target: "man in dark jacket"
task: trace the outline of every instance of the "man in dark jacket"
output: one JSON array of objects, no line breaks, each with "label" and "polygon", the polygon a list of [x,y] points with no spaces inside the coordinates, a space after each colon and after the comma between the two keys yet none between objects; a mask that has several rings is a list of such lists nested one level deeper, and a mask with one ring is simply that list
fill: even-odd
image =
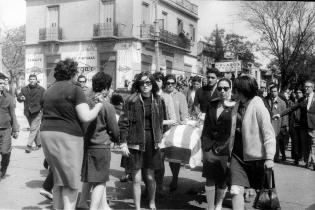
[{"label": "man in dark jacket", "polygon": [[28,121],[30,126],[30,132],[27,144],[27,147],[25,151],[26,153],[30,153],[32,149],[32,145],[35,140],[36,147],[38,150],[41,146],[41,144],[39,135],[39,131],[42,115],[42,111],[41,113],[42,107],[41,103],[45,90],[45,89],[39,85],[38,86],[37,76],[33,74],[32,73],[29,77],[29,84],[21,89],[21,91],[18,96],[17,99],[19,103],[24,102],[24,114]]},{"label": "man in dark jacket", "polygon": [[216,88],[218,77],[220,74],[219,70],[215,68],[208,68],[207,71],[206,75],[207,75],[208,82],[207,86],[204,86],[198,89],[195,94],[194,103],[195,112],[198,114],[201,113],[206,113],[208,105],[212,98],[214,98],[218,97],[218,93],[216,89]]},{"label": "man in dark jacket", "polygon": [[6,172],[10,161],[11,149],[12,149],[11,144],[11,136],[12,134],[13,138],[18,138],[18,134],[19,130],[18,125],[16,118],[15,111],[15,105],[13,97],[9,94],[7,92],[5,89],[5,80],[6,76],[1,73],[0,74],[0,151],[2,158],[1,160],[0,179],[5,177]]}]

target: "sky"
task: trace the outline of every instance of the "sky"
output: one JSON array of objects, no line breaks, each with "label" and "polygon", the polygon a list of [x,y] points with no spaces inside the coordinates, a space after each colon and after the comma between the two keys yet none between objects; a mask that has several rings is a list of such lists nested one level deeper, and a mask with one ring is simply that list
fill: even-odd
[{"label": "sky", "polygon": [[[198,25],[197,40],[203,40],[205,37],[210,35],[215,28],[217,23],[219,29],[224,28],[227,34],[233,32],[247,37],[251,41],[255,41],[259,39],[259,35],[250,30],[245,23],[238,18],[238,14],[240,10],[241,1],[228,1],[206,0],[192,0],[190,1],[198,6],[198,12],[199,18]],[[25,24],[26,16],[26,0],[0,0],[0,25],[4,30],[7,28],[16,27]],[[262,58],[259,54],[260,63],[264,63],[265,58]]]}]

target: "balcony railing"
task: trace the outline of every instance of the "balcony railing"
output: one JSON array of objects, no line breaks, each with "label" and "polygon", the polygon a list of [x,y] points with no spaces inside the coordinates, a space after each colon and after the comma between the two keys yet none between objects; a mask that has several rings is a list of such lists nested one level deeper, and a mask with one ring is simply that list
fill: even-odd
[{"label": "balcony railing", "polygon": [[160,41],[168,44],[173,45],[186,49],[190,49],[190,39],[183,34],[182,33],[178,35],[175,34],[165,30],[161,29],[160,32],[159,37]]},{"label": "balcony railing", "polygon": [[198,15],[198,6],[194,4],[187,0],[170,0],[176,3],[178,5],[182,7],[195,14],[196,15]]},{"label": "balcony railing", "polygon": [[99,24],[94,24],[93,33],[93,37],[97,38],[101,38],[118,37],[126,37],[131,35],[131,30],[129,34],[128,33],[128,29],[127,31],[126,25],[119,23],[115,24],[111,23],[97,23]]},{"label": "balcony railing", "polygon": [[140,37],[146,39],[150,39],[154,38],[154,26],[150,24],[144,24],[140,25]]},{"label": "balcony railing", "polygon": [[39,40],[42,41],[57,41],[62,40],[62,29],[57,27],[53,27],[55,28],[43,28],[39,29]]},{"label": "balcony railing", "polygon": [[[171,45],[189,50],[191,45],[190,44],[190,39],[184,35],[182,34],[178,35],[170,32],[166,30],[160,29],[159,36],[159,40],[162,44],[163,43]],[[140,26],[140,37],[146,39],[153,39],[155,38],[154,27],[153,25],[148,24],[144,24]]]}]

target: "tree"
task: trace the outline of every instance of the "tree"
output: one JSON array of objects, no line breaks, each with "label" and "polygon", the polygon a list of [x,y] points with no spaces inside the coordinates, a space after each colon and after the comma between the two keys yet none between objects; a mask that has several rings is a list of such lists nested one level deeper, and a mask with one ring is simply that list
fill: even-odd
[{"label": "tree", "polygon": [[253,49],[254,43],[250,42],[251,41],[246,41],[246,37],[245,36],[241,36],[237,34],[233,33],[229,34],[228,34],[225,36],[224,49],[225,52],[229,52],[233,54],[234,58],[236,58],[242,61],[245,68],[249,66],[249,63],[255,63],[255,57],[253,53]]},{"label": "tree", "polygon": [[19,27],[10,29],[4,31],[4,36],[2,42],[2,63],[10,77],[12,82],[17,83],[20,77],[24,75],[25,69],[25,48],[24,44],[25,40],[25,25]]},{"label": "tree", "polygon": [[294,1],[296,2],[286,1],[260,1],[254,2],[243,2],[244,6],[240,15],[242,19],[246,21],[252,29],[261,34],[261,40],[265,43],[264,50],[266,50],[277,59],[278,66],[281,74],[281,87],[285,88],[289,85],[290,78],[294,75],[294,71],[298,71],[297,66],[299,65],[298,58],[302,55],[310,54],[313,50],[313,46],[315,42],[315,35],[314,31],[315,27],[315,10],[314,3],[302,2]]},{"label": "tree", "polygon": [[241,60],[244,67],[249,67],[250,62],[251,63],[255,63],[255,57],[253,53],[255,44],[247,40],[246,41],[247,37],[243,36],[233,33],[229,34],[225,34],[225,30],[223,29],[218,29],[218,26],[211,34],[209,37],[206,37],[206,40],[211,44],[215,46],[215,56],[214,54],[215,61],[222,61],[227,60],[229,59],[223,56],[226,54],[232,54],[233,59],[237,59]]},{"label": "tree", "polygon": [[216,62],[224,59],[224,49],[222,40],[224,39],[224,35],[225,31],[224,29],[218,29],[218,27],[216,24],[216,29],[212,32],[210,36],[206,38],[207,42],[212,44],[214,45],[215,53],[214,58]]}]

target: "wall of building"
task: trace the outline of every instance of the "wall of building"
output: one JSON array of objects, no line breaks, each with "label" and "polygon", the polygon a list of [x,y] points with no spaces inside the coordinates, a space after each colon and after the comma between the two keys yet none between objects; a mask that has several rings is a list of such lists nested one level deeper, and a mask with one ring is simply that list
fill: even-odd
[{"label": "wall of building", "polygon": [[115,20],[117,24],[124,24],[120,26],[122,27],[122,35],[125,37],[137,36],[137,38],[140,34],[136,32],[135,28],[136,29],[140,27],[133,22],[134,19],[133,18],[134,14],[138,14],[140,13],[135,13],[134,8],[134,0],[127,0],[129,1],[123,0],[116,0],[115,9]]},{"label": "wall of building", "polygon": [[45,27],[46,23],[46,18],[47,7],[43,5],[38,5],[28,6],[28,1],[25,2],[27,2],[26,13],[26,44],[37,44],[39,40],[39,29]]},{"label": "wall of building", "polygon": [[91,39],[93,36],[93,25],[99,23],[99,0],[89,0],[87,1],[78,1],[60,4],[60,16],[59,20],[60,22],[60,26],[63,32],[63,40],[80,40]]}]

